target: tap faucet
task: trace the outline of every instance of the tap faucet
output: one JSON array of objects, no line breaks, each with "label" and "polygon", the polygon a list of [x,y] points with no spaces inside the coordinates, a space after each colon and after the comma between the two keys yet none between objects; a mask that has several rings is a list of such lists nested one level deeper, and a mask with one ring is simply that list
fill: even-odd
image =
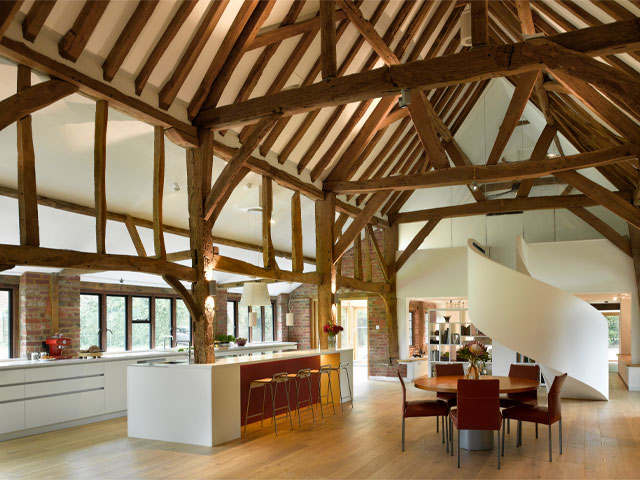
[{"label": "tap faucet", "polygon": [[166,335],[162,337],[163,339],[163,351],[166,351],[166,339],[171,339],[172,342],[173,340],[173,336],[171,335]]}]

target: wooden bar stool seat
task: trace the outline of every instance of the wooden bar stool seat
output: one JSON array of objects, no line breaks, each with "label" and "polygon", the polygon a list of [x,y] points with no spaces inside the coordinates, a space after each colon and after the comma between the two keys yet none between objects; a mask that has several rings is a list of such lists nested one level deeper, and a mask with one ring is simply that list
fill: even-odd
[{"label": "wooden bar stool seat", "polygon": [[[293,425],[291,415],[289,399],[289,378],[287,372],[275,373],[271,378],[264,378],[251,381],[249,389],[245,418],[244,432],[246,433],[247,423],[250,418],[261,417],[261,429],[263,425],[266,397],[266,387],[269,386],[272,403],[272,422],[274,425],[275,434],[277,435],[277,423],[276,419],[277,411],[286,409],[286,414],[285,419],[288,418],[290,422],[291,428],[293,431]],[[263,387],[263,399],[262,412],[254,415],[249,415],[249,410],[252,390]],[[286,405],[281,407],[277,407],[277,399],[278,385],[283,384],[286,400]]]}]

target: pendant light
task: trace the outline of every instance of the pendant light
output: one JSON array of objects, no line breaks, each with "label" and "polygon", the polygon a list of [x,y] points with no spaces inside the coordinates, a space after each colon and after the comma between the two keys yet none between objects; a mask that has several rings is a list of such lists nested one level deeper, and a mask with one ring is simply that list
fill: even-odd
[{"label": "pendant light", "polygon": [[249,314],[249,327],[257,327],[257,312],[253,311],[254,307],[267,306],[271,305],[268,289],[266,284],[261,282],[246,282],[243,287],[242,297],[240,301],[240,306],[246,306],[251,307],[251,311]]},{"label": "pendant light", "polygon": [[461,46],[466,47],[472,46],[471,18],[471,5],[467,4],[464,9],[460,17],[460,42]]}]

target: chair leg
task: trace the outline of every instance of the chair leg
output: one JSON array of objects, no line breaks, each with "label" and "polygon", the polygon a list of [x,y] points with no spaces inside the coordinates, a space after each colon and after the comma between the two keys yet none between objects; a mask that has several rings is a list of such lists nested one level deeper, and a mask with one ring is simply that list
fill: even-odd
[{"label": "chair leg", "polygon": [[536,423],[535,426],[535,431],[536,439],[538,439],[538,423]]},{"label": "chair leg", "polygon": [[248,421],[248,417],[249,407],[251,396],[251,392],[252,390],[250,386],[248,396],[246,412],[245,417],[244,433],[246,433],[247,425]]},{"label": "chair leg", "polygon": [[457,433],[457,467],[460,468],[460,431],[458,428]]},{"label": "chair leg", "polygon": [[290,399],[288,393],[289,389],[288,384],[288,379],[287,382],[287,386],[285,389],[286,398],[287,404],[287,412],[288,418],[289,416],[291,430],[293,430],[294,426],[293,428],[292,415],[290,405]]},{"label": "chair leg", "polygon": [[498,430],[496,431],[497,437],[497,442],[498,446],[497,450],[498,468],[499,469],[501,468],[500,461],[501,454],[500,441],[500,430]]},{"label": "chair leg", "polygon": [[331,373],[330,370],[328,376],[327,374],[328,380],[328,390],[329,398],[331,398],[331,403],[334,415],[335,415],[335,408],[334,399],[332,391],[331,378]]},{"label": "chair leg", "polygon": [[296,378],[295,382],[296,392],[296,408],[299,422],[299,426],[301,426],[300,411],[300,400],[299,396],[300,392],[300,388],[298,379]]},{"label": "chair leg", "polygon": [[402,422],[402,440],[401,444],[403,453],[405,450],[405,418],[403,415]]},{"label": "chair leg", "polygon": [[562,456],[563,451],[562,438],[562,421],[560,418],[559,423],[559,451]]},{"label": "chair leg", "polygon": [[266,385],[263,384],[263,400],[262,411],[261,424],[261,428],[263,427],[264,415],[265,410],[266,394]]},{"label": "chair leg", "polygon": [[504,452],[505,434],[505,423],[506,423],[508,423],[508,420],[505,422],[505,420],[503,417],[502,428],[502,442],[501,455],[504,456]]},{"label": "chair leg", "polygon": [[510,434],[510,419],[507,419],[507,433]]},{"label": "chair leg", "polygon": [[[442,443],[445,443],[445,419],[443,415],[441,422],[442,422]],[[437,418],[437,422],[438,424],[438,420]]]},{"label": "chair leg", "polygon": [[451,444],[451,456],[453,456],[453,443],[454,445],[453,438],[453,424],[450,417],[449,418],[449,437]]},{"label": "chair leg", "polygon": [[314,408],[312,400],[312,387],[311,378],[309,375],[307,378],[308,382],[309,396],[309,399],[308,408],[310,408],[312,415],[313,422],[315,422],[315,417]]},{"label": "chair leg", "polygon": [[446,440],[446,452],[448,455],[449,451],[449,433],[448,429],[449,425],[448,421],[445,421],[443,416],[443,428],[447,431],[445,432]]},{"label": "chair leg", "polygon": [[321,375],[322,374],[318,373],[318,398],[320,406],[321,414],[321,416],[322,420],[324,418],[323,411],[321,387]]},{"label": "chair leg", "polygon": [[520,445],[521,437],[521,421],[518,420],[517,422],[516,437],[516,444],[517,448],[519,448],[521,444]]},{"label": "chair leg", "polygon": [[436,416],[436,431],[438,434],[439,430],[439,418],[440,417]]},{"label": "chair leg", "polygon": [[347,381],[349,392],[349,396],[350,400],[351,408],[353,408],[353,396],[351,388],[349,372],[348,369],[345,369],[345,370],[347,377]]},{"label": "chair leg", "polygon": [[272,402],[272,419],[274,426],[275,434],[277,437],[277,424],[275,412],[276,403],[277,395],[277,383],[274,391],[274,389],[272,384],[270,382],[269,387],[270,385],[270,390]]},{"label": "chair leg", "polygon": [[551,424],[549,424],[549,462],[552,462],[552,439]]}]

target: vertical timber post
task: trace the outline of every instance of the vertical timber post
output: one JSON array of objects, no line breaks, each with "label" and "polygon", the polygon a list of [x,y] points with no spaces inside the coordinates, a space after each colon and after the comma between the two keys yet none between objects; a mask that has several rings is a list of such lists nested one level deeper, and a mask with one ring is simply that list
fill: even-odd
[{"label": "vertical timber post", "polygon": [[315,205],[316,235],[316,271],[320,274],[321,280],[318,286],[318,318],[316,323],[318,331],[316,333],[320,340],[319,345],[322,350],[328,348],[328,336],[323,330],[323,326],[331,320],[334,296],[336,285],[336,270],[333,260],[333,226],[335,219],[335,194],[327,193],[324,200],[318,200]]},{"label": "vertical timber post", "polygon": [[396,287],[396,255],[398,248],[398,225],[395,224],[385,231],[385,252],[389,281],[388,281],[390,289],[388,293],[383,296],[387,313],[387,321],[389,345],[389,358],[390,364],[399,358],[398,329]]}]

